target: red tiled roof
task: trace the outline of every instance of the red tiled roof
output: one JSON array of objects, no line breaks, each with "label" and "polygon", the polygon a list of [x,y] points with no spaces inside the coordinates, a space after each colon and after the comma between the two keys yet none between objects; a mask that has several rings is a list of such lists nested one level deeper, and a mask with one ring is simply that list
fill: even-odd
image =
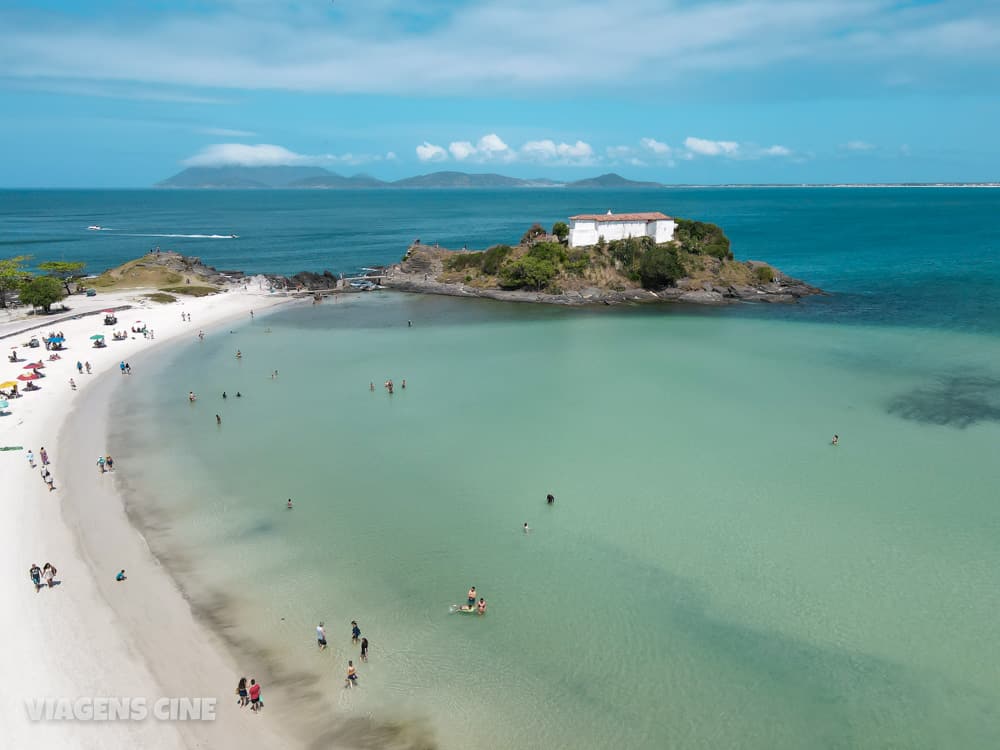
[{"label": "red tiled roof", "polygon": [[603,222],[643,221],[670,220],[670,217],[660,212],[643,212],[639,213],[607,214],[588,214],[578,215],[570,217],[571,220],[577,220]]}]

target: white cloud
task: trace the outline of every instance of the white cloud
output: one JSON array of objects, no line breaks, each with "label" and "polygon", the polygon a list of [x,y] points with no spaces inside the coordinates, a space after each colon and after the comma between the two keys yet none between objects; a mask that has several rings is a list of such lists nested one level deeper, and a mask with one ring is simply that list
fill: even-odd
[{"label": "white cloud", "polygon": [[520,158],[525,161],[539,162],[543,163],[586,164],[595,162],[593,148],[586,142],[579,140],[572,144],[563,142],[557,143],[551,139],[528,141],[520,147]]},{"label": "white cloud", "polygon": [[773,145],[761,151],[764,156],[774,156],[778,157],[791,156],[792,152],[791,149],[781,145]]},{"label": "white cloud", "polygon": [[842,145],[842,148],[849,151],[861,152],[873,150],[876,147],[872,144],[861,140],[852,140]]},{"label": "white cloud", "polygon": [[242,137],[253,137],[257,135],[255,132],[234,129],[218,128],[200,128],[197,132],[208,135],[223,137],[231,137],[235,138]]},{"label": "white cloud", "polygon": [[641,138],[640,144],[646,149],[657,155],[668,155],[671,151],[671,147],[665,143],[661,142],[649,137]]},{"label": "white cloud", "polygon": [[469,141],[455,141],[449,145],[448,150],[455,159],[459,161],[470,160],[478,162],[497,161],[510,161],[514,159],[515,155],[507,144],[495,132],[482,136],[475,145]]},{"label": "white cloud", "polygon": [[457,141],[450,144],[448,150],[456,160],[462,161],[476,153],[476,148],[470,141]]},{"label": "white cloud", "polygon": [[279,145],[261,144],[222,143],[206,146],[196,154],[181,162],[187,167],[242,166],[254,167],[263,166],[332,166],[340,164],[357,165],[396,157],[376,155],[347,153],[338,155],[334,154],[306,155],[297,153]]},{"label": "white cloud", "polygon": [[693,154],[705,156],[717,156],[721,155],[730,156],[735,155],[739,149],[739,143],[732,141],[723,141],[709,140],[690,136],[685,139],[684,144],[687,149]]},{"label": "white cloud", "polygon": [[426,162],[433,162],[446,160],[448,158],[446,150],[440,146],[425,141],[416,147],[416,152],[419,160]]},{"label": "white cloud", "polygon": [[384,159],[387,161],[392,161],[397,159],[397,156],[395,152],[391,151],[390,151],[385,154]]}]

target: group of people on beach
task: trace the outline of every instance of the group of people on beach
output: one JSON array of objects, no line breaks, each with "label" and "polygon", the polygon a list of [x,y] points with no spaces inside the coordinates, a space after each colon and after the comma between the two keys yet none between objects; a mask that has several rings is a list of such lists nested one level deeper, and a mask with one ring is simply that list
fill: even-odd
[{"label": "group of people on beach", "polygon": [[[50,492],[55,490],[54,483],[54,479],[48,467],[50,463],[48,454],[45,448],[41,447],[39,451],[39,457],[41,462],[40,475]],[[36,468],[35,456],[31,449],[29,449],[26,456],[30,466],[32,469]]]}]

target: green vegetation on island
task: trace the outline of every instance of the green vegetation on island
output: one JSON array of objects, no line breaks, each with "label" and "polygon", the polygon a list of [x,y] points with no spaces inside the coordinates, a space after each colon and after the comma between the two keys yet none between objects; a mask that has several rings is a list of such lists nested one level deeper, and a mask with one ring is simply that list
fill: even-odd
[{"label": "green vegetation on island", "polygon": [[[0,308],[7,308],[15,297],[22,304],[39,307],[48,312],[52,305],[73,293],[70,284],[80,282],[86,262],[46,261],[39,263],[33,271],[29,266],[32,257],[26,254],[0,259]],[[37,275],[37,271],[45,272],[45,275]]]}]

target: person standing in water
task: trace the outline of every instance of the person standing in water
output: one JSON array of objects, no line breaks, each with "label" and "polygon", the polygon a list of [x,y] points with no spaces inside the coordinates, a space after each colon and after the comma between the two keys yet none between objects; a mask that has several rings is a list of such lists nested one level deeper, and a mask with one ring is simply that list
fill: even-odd
[{"label": "person standing in water", "polygon": [[546,495],[547,504],[553,504],[555,499],[553,494],[550,493]]},{"label": "person standing in water", "polygon": [[529,527],[527,522],[524,522],[523,526],[523,530],[525,534],[529,533]]},{"label": "person standing in water", "polygon": [[360,658],[362,661],[367,662],[368,656],[367,658],[369,644],[368,643],[368,639],[365,637],[361,639],[360,652]]},{"label": "person standing in water", "polygon": [[469,591],[467,597],[467,602],[470,607],[474,605],[476,601],[476,587],[472,586]]},{"label": "person standing in water", "polygon": [[486,603],[484,598],[480,598],[477,607],[477,615],[484,615],[486,611]]},{"label": "person standing in water", "polygon": [[286,508],[289,509],[293,509],[293,503],[291,498],[288,498]]},{"label": "person standing in water", "polygon": [[316,628],[317,641],[320,652],[321,651],[326,649],[327,645],[324,623],[321,620]]},{"label": "person standing in water", "polygon": [[349,687],[353,687],[356,683],[357,679],[357,674],[356,669],[353,664],[353,661],[349,661],[347,671],[346,681],[345,686]]},{"label": "person standing in water", "polygon": [[351,620],[352,630],[352,642],[356,644],[359,642],[361,634],[360,628],[355,620]]},{"label": "person standing in water", "polygon": [[221,426],[221,421],[222,423],[221,416],[218,414],[215,415],[217,421],[217,425]]},{"label": "person standing in water", "polygon": [[838,445],[839,441],[839,435],[835,434],[831,440],[831,444],[835,446]]}]

